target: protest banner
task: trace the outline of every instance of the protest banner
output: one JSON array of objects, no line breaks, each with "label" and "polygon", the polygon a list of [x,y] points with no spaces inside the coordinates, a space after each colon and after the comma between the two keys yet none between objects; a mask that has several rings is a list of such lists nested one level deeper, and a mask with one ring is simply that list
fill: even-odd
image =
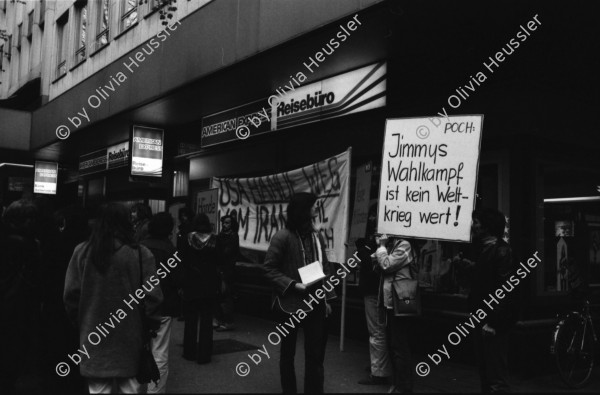
[{"label": "protest banner", "polygon": [[369,162],[358,167],[356,171],[356,184],[352,217],[348,239],[346,256],[351,256],[356,250],[355,244],[357,239],[366,237],[368,215],[370,203],[371,182],[372,174],[372,163]]},{"label": "protest banner", "polygon": [[382,162],[378,212],[378,232],[407,237],[470,242],[471,214],[475,206],[478,167],[483,116],[478,115],[438,117],[439,124],[435,127],[431,126],[428,118],[413,118],[387,119],[386,124]]},{"label": "protest banner", "polygon": [[213,178],[212,187],[218,189],[219,217],[230,213],[237,218],[239,225],[240,247],[255,250],[266,251],[273,236],[278,230],[285,228],[287,204],[294,194],[300,192],[311,192],[318,196],[317,205],[318,214],[315,220],[315,226],[326,242],[327,258],[332,262],[342,262],[345,258],[345,247],[348,225],[348,203],[350,158],[351,148],[343,153],[302,168],[282,173],[253,178]]}]

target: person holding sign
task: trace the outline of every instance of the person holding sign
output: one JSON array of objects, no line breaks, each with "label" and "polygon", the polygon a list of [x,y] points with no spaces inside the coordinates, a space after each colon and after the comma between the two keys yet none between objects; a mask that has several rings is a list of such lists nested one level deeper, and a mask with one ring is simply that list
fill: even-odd
[{"label": "person holding sign", "polygon": [[[294,364],[298,326],[304,327],[305,368],[304,393],[323,393],[324,379],[324,359],[327,340],[327,318],[331,313],[331,306],[326,302],[336,296],[332,286],[328,289],[321,278],[333,275],[333,268],[326,256],[325,249],[326,244],[313,225],[313,218],[317,217],[316,206],[317,197],[311,193],[296,193],[291,199],[287,209],[287,219],[286,228],[279,231],[272,237],[264,262],[265,276],[273,287],[272,308],[280,313],[285,323],[284,330],[290,333],[283,336],[281,341],[280,370],[282,388],[284,394],[297,392]],[[311,279],[302,282],[300,270]]]},{"label": "person holding sign", "polygon": [[400,238],[383,234],[376,238],[379,247],[374,254],[382,272],[379,291],[378,304],[380,308],[384,307],[387,315],[387,343],[393,369],[393,383],[389,392],[413,393],[413,369],[408,337],[408,321],[403,317],[394,315],[393,291],[395,292],[394,282],[403,279],[412,279],[410,268],[411,263],[415,260],[411,245],[407,240]]},{"label": "person holding sign", "polygon": [[[518,292],[513,292],[520,280],[513,275],[517,269],[511,248],[503,239],[505,224],[505,216],[496,209],[484,208],[473,211],[472,235],[474,242],[474,261],[463,258],[461,253],[453,260],[460,270],[470,273],[471,289],[468,299],[471,312],[484,307],[487,314],[482,314],[481,327],[474,334],[475,349],[479,365],[482,393],[510,392],[508,380],[508,366],[509,332],[517,321],[518,313]],[[504,296],[499,299],[498,289]]]}]

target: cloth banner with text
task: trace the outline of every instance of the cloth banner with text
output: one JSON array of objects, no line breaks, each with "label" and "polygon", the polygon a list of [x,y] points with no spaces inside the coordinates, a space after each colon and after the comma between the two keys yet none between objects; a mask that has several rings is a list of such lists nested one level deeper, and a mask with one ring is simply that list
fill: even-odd
[{"label": "cloth banner with text", "polygon": [[287,205],[292,195],[301,192],[311,192],[318,196],[317,205],[317,215],[315,219],[315,227],[325,240],[327,256],[331,262],[342,262],[345,258],[348,223],[348,205],[350,160],[351,148],[343,153],[299,169],[267,176],[247,178],[213,178],[212,187],[218,189],[219,217],[228,214],[234,215],[238,219],[239,227],[240,247],[255,250],[266,251],[272,238],[278,230],[285,228],[287,219]]},{"label": "cloth banner with text", "polygon": [[443,118],[410,118],[388,119],[386,125],[382,163],[378,212],[378,232],[400,236],[451,241],[470,242],[471,214],[475,206],[477,179],[483,116],[479,115],[466,115]]}]

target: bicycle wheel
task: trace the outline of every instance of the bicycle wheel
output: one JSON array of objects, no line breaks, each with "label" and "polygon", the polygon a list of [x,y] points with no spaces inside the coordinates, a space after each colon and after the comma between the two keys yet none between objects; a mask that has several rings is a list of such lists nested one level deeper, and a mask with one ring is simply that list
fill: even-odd
[{"label": "bicycle wheel", "polygon": [[581,388],[586,384],[590,377],[592,371],[594,359],[594,339],[591,331],[592,329],[581,316],[570,316],[563,320],[557,327],[554,340],[554,351],[557,367],[561,378],[570,388]]}]

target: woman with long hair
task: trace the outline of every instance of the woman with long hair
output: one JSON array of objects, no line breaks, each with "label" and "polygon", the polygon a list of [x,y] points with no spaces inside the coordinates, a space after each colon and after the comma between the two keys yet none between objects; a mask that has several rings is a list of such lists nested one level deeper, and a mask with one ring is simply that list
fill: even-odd
[{"label": "woman with long hair", "polygon": [[129,220],[129,212],[125,206],[113,202],[102,206],[89,240],[76,246],[67,270],[63,299],[68,316],[79,329],[80,348],[75,355],[79,362],[81,374],[88,380],[89,393],[138,393],[140,386],[136,379],[142,345],[142,315],[140,299],[144,300],[148,320],[152,329],[157,329],[160,324],[159,306],[163,297],[155,274],[155,260],[148,248],[135,244],[133,228]]},{"label": "woman with long hair", "polygon": [[[316,215],[316,205],[317,197],[311,193],[297,193],[291,199],[287,209],[287,227],[277,232],[272,238],[265,258],[264,267],[267,279],[271,282],[273,289],[272,308],[276,310],[284,321],[292,320],[291,315],[296,314],[301,318],[300,324],[304,329],[305,366],[304,389],[305,393],[324,393],[324,359],[327,340],[327,318],[331,313],[331,306],[325,301],[313,304],[311,309],[303,300],[321,287],[325,289],[326,301],[336,297],[332,287],[327,290],[321,280],[310,286],[303,284],[297,269],[319,260],[326,278],[333,274],[333,269],[326,257],[325,242],[313,226],[313,219]],[[297,393],[294,363],[298,325],[281,340],[280,371],[283,393]]]},{"label": "woman with long hair", "polygon": [[182,285],[182,297],[184,301],[184,321],[185,319],[183,357],[188,360],[196,360],[200,365],[211,361],[212,351],[213,331],[212,324],[214,309],[220,286],[217,266],[220,259],[220,247],[216,236],[212,232],[212,226],[206,214],[202,213],[195,216],[192,222],[192,230],[187,236],[187,244],[182,252],[182,257],[183,270],[179,272],[182,277],[180,281]]}]

